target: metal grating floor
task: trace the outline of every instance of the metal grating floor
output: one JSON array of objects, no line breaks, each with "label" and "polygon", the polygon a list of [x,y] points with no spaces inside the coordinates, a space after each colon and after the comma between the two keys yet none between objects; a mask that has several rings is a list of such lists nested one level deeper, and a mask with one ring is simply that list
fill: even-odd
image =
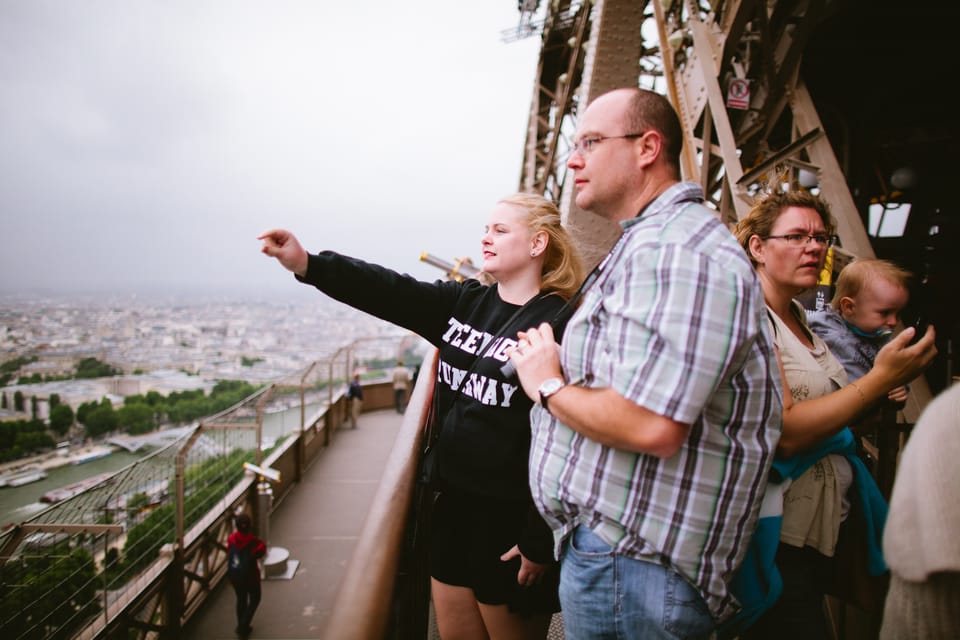
[{"label": "metal grating floor", "polygon": [[[557,613],[552,618],[550,627],[548,631],[547,640],[564,640],[564,634],[562,617],[562,613]],[[436,620],[431,602],[430,611],[430,627],[428,636],[428,640],[440,640],[439,632],[436,625]]]}]

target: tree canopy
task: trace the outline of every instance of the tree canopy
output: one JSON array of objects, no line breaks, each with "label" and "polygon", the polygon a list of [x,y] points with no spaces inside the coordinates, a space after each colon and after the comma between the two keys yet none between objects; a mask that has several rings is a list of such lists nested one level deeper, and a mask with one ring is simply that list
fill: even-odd
[{"label": "tree canopy", "polygon": [[59,435],[63,436],[68,432],[74,421],[74,413],[71,407],[66,404],[57,404],[51,408],[49,421],[50,429]]},{"label": "tree canopy", "polygon": [[95,358],[82,358],[77,366],[76,378],[93,378],[114,376],[123,372],[107,364],[102,362]]}]

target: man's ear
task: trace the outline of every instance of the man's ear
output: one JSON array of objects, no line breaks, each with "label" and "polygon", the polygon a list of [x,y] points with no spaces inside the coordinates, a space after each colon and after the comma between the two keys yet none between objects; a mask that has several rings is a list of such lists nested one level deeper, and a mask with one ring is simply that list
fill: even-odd
[{"label": "man's ear", "polygon": [[649,130],[642,136],[635,141],[638,151],[638,159],[642,167],[650,165],[663,154],[663,140],[661,134],[654,130]]}]

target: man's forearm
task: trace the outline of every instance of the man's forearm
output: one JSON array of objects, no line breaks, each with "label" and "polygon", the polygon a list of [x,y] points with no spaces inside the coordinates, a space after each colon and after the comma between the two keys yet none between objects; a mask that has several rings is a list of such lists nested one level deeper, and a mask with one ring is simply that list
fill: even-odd
[{"label": "man's forearm", "polygon": [[627,399],[611,388],[590,389],[568,384],[549,399],[549,411],[561,422],[585,436],[606,446],[632,452],[652,455],[663,458],[671,457],[678,451],[686,439],[689,429],[689,425],[675,421],[648,410]]}]

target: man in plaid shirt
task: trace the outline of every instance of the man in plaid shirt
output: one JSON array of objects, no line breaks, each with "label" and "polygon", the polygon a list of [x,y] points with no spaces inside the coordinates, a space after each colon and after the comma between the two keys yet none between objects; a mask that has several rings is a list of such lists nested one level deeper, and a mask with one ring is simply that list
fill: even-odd
[{"label": "man in plaid shirt", "polygon": [[704,201],[699,185],[678,180],[682,132],[677,115],[665,97],[632,87],[600,95],[583,113],[568,166],[574,173],[577,206],[620,224],[624,234],[588,279],[582,301],[567,326],[559,349],[548,323],[522,334],[512,357],[525,392],[540,405],[533,407],[530,478],[534,500],[554,531],[557,554],[562,564],[560,593],[566,638],[709,637],[717,624],[737,610],[727,586],[743,558],[757,521],[760,502],[780,433],[783,392],[756,272],[733,236]]}]

